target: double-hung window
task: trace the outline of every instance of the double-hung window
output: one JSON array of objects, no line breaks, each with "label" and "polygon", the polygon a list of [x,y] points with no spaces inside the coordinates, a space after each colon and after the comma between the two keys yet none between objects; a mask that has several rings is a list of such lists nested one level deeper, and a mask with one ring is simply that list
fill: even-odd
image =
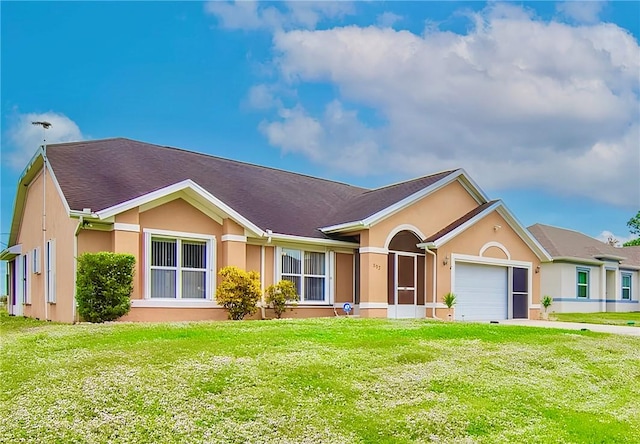
[{"label": "double-hung window", "polygon": [[589,298],[589,269],[585,268],[577,268],[577,298]]},{"label": "double-hung window", "polygon": [[324,302],[328,302],[327,281],[327,254],[323,252],[315,252],[286,248],[282,248],[281,255],[281,279],[292,281],[295,285],[301,302],[319,303]]},{"label": "double-hung window", "polygon": [[206,240],[150,235],[149,268],[150,277],[149,298],[174,299],[210,299],[211,294],[209,270],[210,266],[212,242]]},{"label": "double-hung window", "polygon": [[28,268],[29,262],[27,253],[22,256],[22,268],[21,272],[22,288],[22,298],[21,302],[25,304],[30,303],[28,283]]},{"label": "double-hung window", "polygon": [[625,300],[631,300],[631,285],[632,275],[628,273],[623,273],[621,274],[622,282],[622,299]]},{"label": "double-hung window", "polygon": [[47,303],[56,303],[56,262],[55,239],[51,239],[46,242],[45,251],[45,267],[46,285]]}]

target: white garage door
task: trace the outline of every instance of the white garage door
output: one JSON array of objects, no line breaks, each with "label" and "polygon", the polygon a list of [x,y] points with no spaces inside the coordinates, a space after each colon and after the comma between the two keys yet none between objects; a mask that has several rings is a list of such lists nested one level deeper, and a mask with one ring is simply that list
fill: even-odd
[{"label": "white garage door", "polygon": [[502,320],[508,317],[507,297],[508,293],[508,276],[506,267],[460,263],[456,263],[455,272],[455,287],[454,291],[456,295],[455,316],[457,320],[479,321]]}]

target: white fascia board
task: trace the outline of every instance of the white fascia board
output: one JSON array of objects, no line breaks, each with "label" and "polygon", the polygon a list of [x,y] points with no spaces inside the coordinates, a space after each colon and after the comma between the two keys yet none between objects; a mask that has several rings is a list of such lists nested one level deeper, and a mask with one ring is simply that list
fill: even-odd
[{"label": "white fascia board", "polygon": [[47,170],[58,194],[62,202],[66,212],[71,217],[71,211],[68,203],[66,198],[63,193],[55,174],[51,166],[50,162],[46,162]]},{"label": "white fascia board", "polygon": [[341,224],[320,228],[320,231],[327,233],[339,232],[354,231],[359,229],[366,228],[363,221],[355,221],[353,222],[349,222]]},{"label": "white fascia board", "polygon": [[445,244],[449,241],[457,236],[492,212],[503,203],[501,201],[498,201],[493,204],[487,208],[459,226],[453,230],[432,242],[425,244],[418,244],[421,245],[425,245],[434,248],[438,248]]},{"label": "white fascia board", "polygon": [[1,251],[0,254],[0,260],[4,260],[6,261],[10,260],[19,255],[22,254],[22,246],[23,245],[19,244],[7,248]]},{"label": "white fascia board", "polygon": [[593,260],[582,258],[570,256],[559,256],[557,257],[553,257],[552,262],[566,262],[580,264],[602,266],[606,262],[594,259]]},{"label": "white fascia board", "polygon": [[488,196],[462,167],[459,171],[459,177],[462,177],[461,183],[467,190],[476,200],[480,204],[486,203],[491,200]]},{"label": "white fascia board", "polygon": [[362,221],[365,226],[369,227],[383,220],[428,195],[447,185],[457,179],[464,171],[460,169],[455,171],[429,186],[422,189],[386,208],[366,218]]},{"label": "white fascia board", "polygon": [[488,197],[476,183],[468,175],[464,169],[458,169],[431,185],[422,189],[386,208],[368,217],[361,221],[355,221],[322,228],[320,230],[326,233],[352,230],[360,228],[368,228],[389,217],[419,200],[451,183],[457,179],[461,184],[472,196],[480,205],[489,201]]},{"label": "white fascia board", "polygon": [[176,192],[188,189],[194,192],[209,203],[218,208],[227,216],[235,220],[258,237],[262,237],[265,233],[261,229],[220,200],[207,191],[196,183],[189,179],[182,181],[144,195],[94,213],[101,219],[105,219],[128,210]]},{"label": "white fascia board", "polygon": [[614,261],[622,261],[627,259],[626,257],[604,254],[599,254],[592,256],[596,259],[600,259]]},{"label": "white fascia board", "polygon": [[358,243],[336,240],[330,239],[314,238],[301,236],[282,234],[276,233],[272,233],[264,236],[272,237],[273,240],[290,242],[291,243],[297,243],[312,244],[326,246],[339,246],[355,248],[359,247]]},{"label": "white fascia board", "polygon": [[541,261],[545,262],[549,262],[553,260],[550,254],[546,250],[526,228],[510,211],[501,201],[499,201],[501,205],[497,212],[504,218],[511,227],[521,238],[536,254]]},{"label": "white fascia board", "polygon": [[35,177],[34,167],[40,168],[43,163],[43,149],[41,145],[36,151],[27,164],[19,176],[17,189],[13,207],[13,213],[8,244],[10,245],[16,242],[19,228],[22,218],[22,214],[26,200],[27,186],[29,181]]},{"label": "white fascia board", "polygon": [[354,221],[332,226],[320,228],[320,230],[326,233],[351,230],[359,228],[368,228],[412,204],[418,200],[430,194],[458,178],[464,171],[459,169],[431,185],[422,189],[360,221]]}]

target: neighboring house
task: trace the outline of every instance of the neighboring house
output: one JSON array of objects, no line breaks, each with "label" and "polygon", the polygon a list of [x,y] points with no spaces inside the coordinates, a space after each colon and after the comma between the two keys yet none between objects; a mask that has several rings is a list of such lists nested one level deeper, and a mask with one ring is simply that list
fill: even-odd
[{"label": "neighboring house", "polygon": [[542,264],[541,281],[541,293],[552,297],[554,302],[549,311],[570,312],[640,311],[639,295],[640,285],[640,247],[627,247],[617,248],[576,231],[539,224],[535,224],[528,229],[553,258],[552,262]]},{"label": "neighboring house", "polygon": [[0,254],[0,259],[8,261],[9,305],[12,314],[69,322],[75,321],[75,257],[86,252],[108,251],[130,253],[137,257],[131,312],[122,320],[159,321],[226,319],[226,312],[214,302],[218,269],[230,264],[260,273],[263,288],[284,278],[295,282],[302,300],[289,317],[331,316],[347,302],[353,304],[356,314],[365,317],[445,317],[448,312],[441,301],[444,294],[451,291],[457,293],[456,319],[475,320],[539,317],[539,265],[551,257],[499,200],[490,200],[463,169],[451,170],[372,190],[279,170],[126,139],[109,139],[47,146],[47,167],[43,176],[43,149],[36,153],[19,182],[8,248]]}]

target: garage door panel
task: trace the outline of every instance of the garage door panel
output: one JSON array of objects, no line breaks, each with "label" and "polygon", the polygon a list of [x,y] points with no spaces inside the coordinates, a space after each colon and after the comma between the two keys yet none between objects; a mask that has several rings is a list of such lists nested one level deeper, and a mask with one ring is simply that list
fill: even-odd
[{"label": "garage door panel", "polygon": [[506,267],[460,263],[455,268],[455,292],[457,299],[455,314],[456,319],[470,321],[474,320],[481,321],[506,319],[508,315],[507,295],[508,291],[508,275]]}]

